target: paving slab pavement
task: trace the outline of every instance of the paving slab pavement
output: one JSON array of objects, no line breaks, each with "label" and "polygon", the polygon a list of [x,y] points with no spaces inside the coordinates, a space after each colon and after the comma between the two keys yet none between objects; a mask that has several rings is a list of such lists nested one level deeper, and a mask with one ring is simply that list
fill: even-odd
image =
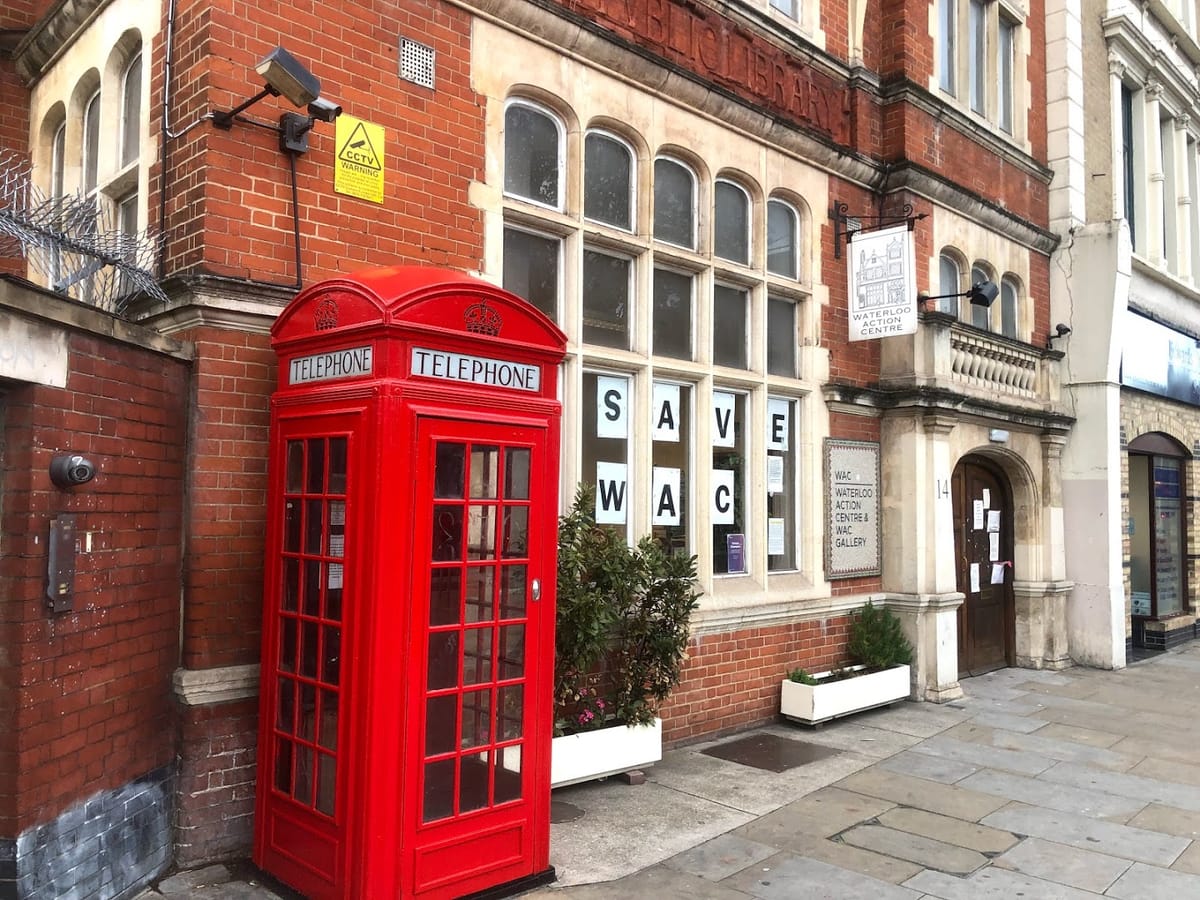
[{"label": "paving slab pavement", "polygon": [[[704,750],[744,734],[671,750],[639,786],[614,779],[555,790],[555,807],[570,810],[574,818],[551,825],[551,857],[559,882],[521,895],[531,900],[821,900],[1010,900],[1015,897],[1061,900],[1200,897],[1200,646],[1200,641],[1115,671],[1077,668],[1056,672],[1007,669],[963,681],[964,697],[945,705],[907,702],[812,729],[783,723],[757,731],[834,750],[834,755],[779,773],[708,756]],[[139,899],[290,900],[296,896],[250,870],[226,872],[212,866],[163,880]]]}]

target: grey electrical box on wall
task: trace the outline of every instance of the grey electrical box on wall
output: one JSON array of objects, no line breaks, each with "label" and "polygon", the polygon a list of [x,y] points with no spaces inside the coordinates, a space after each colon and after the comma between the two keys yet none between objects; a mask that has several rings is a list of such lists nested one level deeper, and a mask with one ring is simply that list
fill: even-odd
[{"label": "grey electrical box on wall", "polygon": [[50,522],[48,546],[48,574],[47,595],[48,603],[52,612],[66,612],[72,609],[76,551],[75,528],[75,515],[65,514]]}]

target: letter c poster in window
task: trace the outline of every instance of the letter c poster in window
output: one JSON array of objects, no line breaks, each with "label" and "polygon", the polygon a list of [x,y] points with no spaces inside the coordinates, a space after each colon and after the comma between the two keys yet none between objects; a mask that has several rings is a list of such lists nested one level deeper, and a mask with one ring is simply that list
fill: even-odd
[{"label": "letter c poster in window", "polygon": [[714,469],[711,474],[712,484],[711,520],[713,525],[728,525],[735,524],[735,472],[731,470]]}]

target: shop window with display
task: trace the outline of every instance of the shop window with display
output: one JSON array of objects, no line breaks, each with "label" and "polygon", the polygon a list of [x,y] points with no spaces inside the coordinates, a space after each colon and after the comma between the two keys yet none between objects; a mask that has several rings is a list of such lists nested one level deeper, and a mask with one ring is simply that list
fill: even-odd
[{"label": "shop window with display", "polygon": [[1129,465],[1129,521],[1131,613],[1134,617],[1152,619],[1167,618],[1183,611],[1186,593],[1185,558],[1185,493],[1183,459],[1176,455],[1167,456],[1165,452],[1179,453],[1174,443],[1164,435],[1151,434],[1142,436],[1130,444]]}]

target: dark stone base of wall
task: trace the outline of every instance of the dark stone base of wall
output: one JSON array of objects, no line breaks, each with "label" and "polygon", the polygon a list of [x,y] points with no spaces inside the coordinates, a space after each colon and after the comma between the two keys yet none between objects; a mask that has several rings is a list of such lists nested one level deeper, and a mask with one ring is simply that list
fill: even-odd
[{"label": "dark stone base of wall", "polygon": [[171,860],[173,776],[169,767],[161,767],[122,787],[95,795],[60,814],[54,821],[28,829],[15,839],[0,839],[0,900],[121,900],[134,896],[167,868]]},{"label": "dark stone base of wall", "polygon": [[1153,651],[1166,651],[1196,639],[1200,622],[1191,622],[1176,628],[1153,627],[1160,623],[1134,620],[1132,636],[1127,640],[1127,656],[1134,648]]}]

